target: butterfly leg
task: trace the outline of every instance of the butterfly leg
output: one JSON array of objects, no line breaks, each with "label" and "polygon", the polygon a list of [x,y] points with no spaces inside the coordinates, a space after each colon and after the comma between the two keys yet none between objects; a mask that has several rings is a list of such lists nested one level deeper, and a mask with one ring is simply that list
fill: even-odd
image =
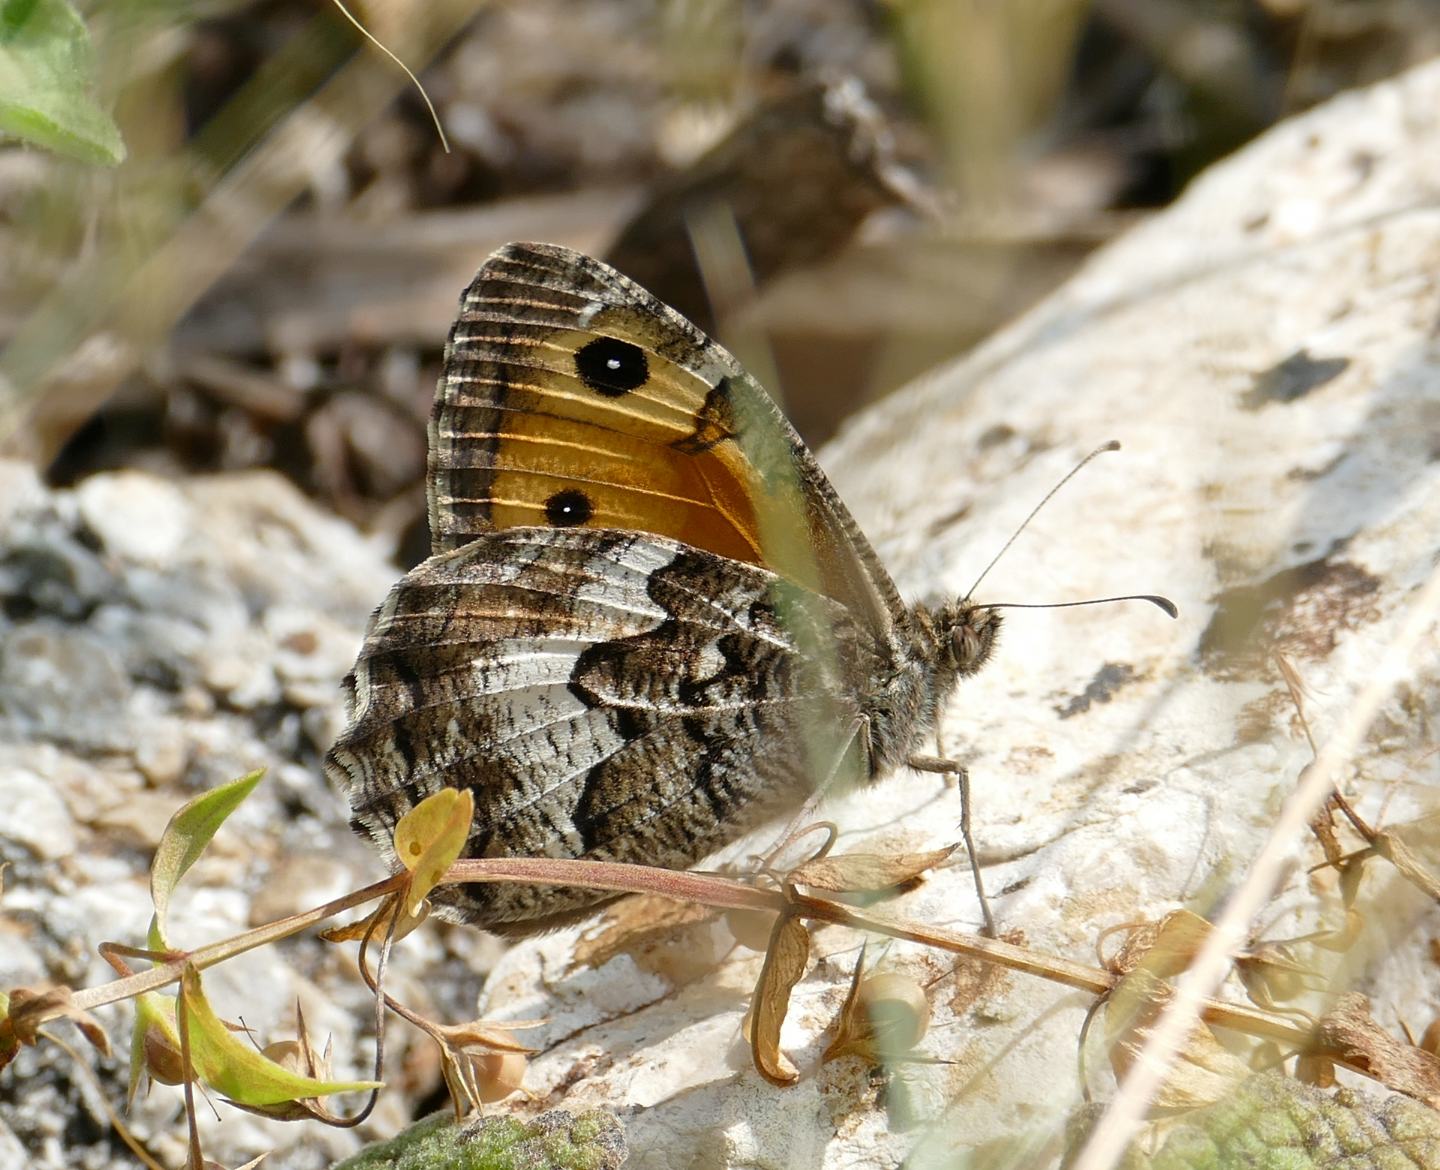
[{"label": "butterfly leg", "polygon": [[[961,805],[960,829],[972,872],[972,877],[983,920],[982,935],[993,938],[998,937],[997,927],[986,892],[971,832],[971,799],[968,769],[957,762],[938,754],[934,757],[915,756],[906,761],[914,769],[955,778],[959,790]],[[937,732],[937,754],[943,752]]]}]

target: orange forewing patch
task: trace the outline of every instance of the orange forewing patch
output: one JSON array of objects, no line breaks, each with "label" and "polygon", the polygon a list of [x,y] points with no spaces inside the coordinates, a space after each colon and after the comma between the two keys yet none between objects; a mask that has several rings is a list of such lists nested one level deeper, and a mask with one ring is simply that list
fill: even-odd
[{"label": "orange forewing patch", "polygon": [[[489,498],[491,526],[496,529],[547,524],[546,504],[558,491],[580,489],[593,508],[587,526],[649,531],[752,564],[764,562],[754,505],[761,491],[760,478],[737,444],[706,411],[711,388],[696,375],[647,348],[649,379],[641,388],[613,398],[589,389],[574,372],[573,354],[596,335],[580,331],[552,331],[533,349],[522,372],[511,362],[496,434],[483,436],[495,440]],[[628,332],[611,323],[606,335],[621,336]],[[454,405],[463,410],[463,396]]]}]

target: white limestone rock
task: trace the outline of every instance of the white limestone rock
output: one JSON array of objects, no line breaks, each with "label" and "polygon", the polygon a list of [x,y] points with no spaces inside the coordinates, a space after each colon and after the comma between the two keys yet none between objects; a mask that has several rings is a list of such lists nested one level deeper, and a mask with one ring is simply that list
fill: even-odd
[{"label": "white limestone rock", "polygon": [[[1242,878],[1310,754],[1270,653],[1281,651],[1305,679],[1311,725],[1322,742],[1342,717],[1435,566],[1440,519],[1440,203],[1440,66],[1428,66],[1285,123],[1198,180],[1176,206],[1105,249],[1067,286],[974,353],[904,391],[852,423],[822,460],[908,594],[961,594],[1033,505],[1084,452],[1113,437],[1125,444],[1064,489],[985,580],[977,599],[1042,603],[1141,590],[1167,593],[1181,608],[1177,623],[1143,606],[1009,612],[994,662],[957,692],[944,725],[947,751],[971,767],[977,837],[1000,922],[1037,950],[1091,963],[1101,930],[1184,906],[1210,914]],[[802,1074],[793,1088],[773,1089],[751,1069],[739,1030],[760,959],[737,949],[712,973],[687,982],[634,957],[613,958],[597,972],[572,965],[593,924],[519,945],[502,960],[481,1008],[494,1016],[550,1019],[517,1110],[613,1108],[626,1120],[634,1170],[691,1165],[720,1168],[940,1166],[985,1142],[1053,1139],[1079,1100],[1075,1046],[1089,998],[1028,977],[1003,973],[977,993],[934,984],[935,1023],[919,1051],[951,1064],[901,1066],[882,1095],[857,1059],[819,1064],[860,940],[834,927],[816,933],[816,962],[797,988],[782,1040]],[[1375,993],[1380,1021],[1422,1026],[1435,1015],[1440,983],[1425,944],[1440,922],[1426,899],[1377,867],[1363,886],[1364,927],[1335,981]],[[1440,665],[1433,633],[1367,741],[1348,791],[1372,820],[1403,821],[1434,806]],[[845,849],[926,847],[956,839],[957,799],[932,777],[906,773],[837,807]],[[1257,929],[1273,940],[1337,918],[1333,879],[1304,873],[1320,856],[1310,839],[1294,841],[1292,878]],[[882,910],[914,921],[974,929],[979,920],[965,867],[957,866]],[[944,955],[896,944],[883,961],[924,981],[950,966]]]},{"label": "white limestone rock", "polygon": [[[183,946],[245,931],[267,905],[281,913],[311,906],[381,876],[379,859],[349,831],[343,801],[329,789],[319,763],[339,718],[340,683],[358,648],[364,621],[398,574],[376,545],[310,504],[280,477],[265,473],[171,483],[136,472],[94,476],[73,490],[46,490],[22,464],[0,462],[0,862],[7,863],[0,917],[0,989],[54,982],[81,989],[114,978],[95,950],[104,939],[143,946],[151,911],[147,867],[167,817],[198,791],[268,764],[270,773],[186,877],[176,898],[169,936]],[[297,998],[317,1035],[332,1039],[339,1074],[367,1076],[373,1053],[369,996],[353,970],[314,938],[289,946],[263,948],[207,974],[207,985],[222,1015],[243,1017],[262,1039],[292,1035]],[[32,1170],[132,1166],[133,1158],[111,1138],[99,1100],[63,1050],[46,1043],[24,1051],[3,1074],[0,1166],[18,1142]],[[223,1122],[200,1109],[208,1157],[235,1166],[263,1151],[295,1170],[319,1169],[357,1146],[363,1134],[272,1123],[223,1107]],[[433,935],[400,959],[398,986],[413,1003],[431,1002],[410,975],[417,962],[441,983],[473,989],[480,981],[464,959],[487,941],[467,931],[447,956]],[[183,1163],[185,1130],[177,1089],[156,1086],[126,1120],[169,1165]],[[128,1048],[129,1009],[99,1012],[119,1053]],[[124,1060],[97,1067],[112,1104],[124,1101]]]}]

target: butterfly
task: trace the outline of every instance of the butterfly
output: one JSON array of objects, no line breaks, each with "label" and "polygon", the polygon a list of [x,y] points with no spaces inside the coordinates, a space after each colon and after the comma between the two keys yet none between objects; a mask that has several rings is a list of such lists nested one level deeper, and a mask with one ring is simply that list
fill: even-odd
[{"label": "butterfly", "polygon": [[[346,688],[349,723],[326,757],[327,772],[352,805],[352,823],[398,868],[391,837],[399,817],[442,786],[470,789],[476,808],[463,856],[582,858],[687,868],[785,808],[799,806],[821,786],[844,790],[912,760],[957,682],[985,665],[1001,625],[997,610],[962,599],[936,606],[906,604],[839,496],[770,397],[726,350],[634,282],[598,260],[558,246],[517,242],[489,256],[464,294],[446,349],[429,430],[428,505],[433,555],[402,577],[373,616]],[[432,895],[441,916],[519,936],[576,919],[615,895],[580,889],[494,883],[442,886]]]}]

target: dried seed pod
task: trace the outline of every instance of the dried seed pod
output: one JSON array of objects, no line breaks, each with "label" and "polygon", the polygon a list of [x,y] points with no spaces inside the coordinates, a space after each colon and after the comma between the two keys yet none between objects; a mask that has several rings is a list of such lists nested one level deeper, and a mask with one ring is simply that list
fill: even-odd
[{"label": "dried seed pod", "polygon": [[862,978],[852,987],[839,1020],[836,1039],[827,1048],[823,1059],[828,1060],[844,1055],[856,1055],[873,1062],[892,1061],[909,1052],[925,1036],[930,1019],[930,1007],[924,986],[908,976],[886,972]]},{"label": "dried seed pod", "polygon": [[766,910],[754,910],[732,909],[725,912],[725,923],[738,944],[752,951],[763,952],[768,946],[775,922],[775,912]]},{"label": "dried seed pod", "polygon": [[161,1028],[152,1025],[144,1030],[142,1046],[145,1070],[155,1082],[168,1085],[179,1085],[187,1079],[182,1053],[171,1037]]},{"label": "dried seed pod", "polygon": [[306,1063],[306,1051],[298,1039],[287,1039],[270,1042],[261,1049],[261,1053],[268,1059],[290,1071],[302,1075],[310,1075],[311,1070]]},{"label": "dried seed pod", "polygon": [[881,973],[862,980],[857,1003],[868,1017],[871,1029],[882,1052],[904,1052],[914,1047],[926,1034],[930,1020],[931,1008],[924,987],[910,977],[894,973]]},{"label": "dried seed pod", "polygon": [[476,1055],[471,1058],[475,1069],[475,1079],[479,1089],[479,1098],[483,1104],[502,1100],[521,1087],[528,1064],[527,1056],[512,1052],[489,1052]]}]

